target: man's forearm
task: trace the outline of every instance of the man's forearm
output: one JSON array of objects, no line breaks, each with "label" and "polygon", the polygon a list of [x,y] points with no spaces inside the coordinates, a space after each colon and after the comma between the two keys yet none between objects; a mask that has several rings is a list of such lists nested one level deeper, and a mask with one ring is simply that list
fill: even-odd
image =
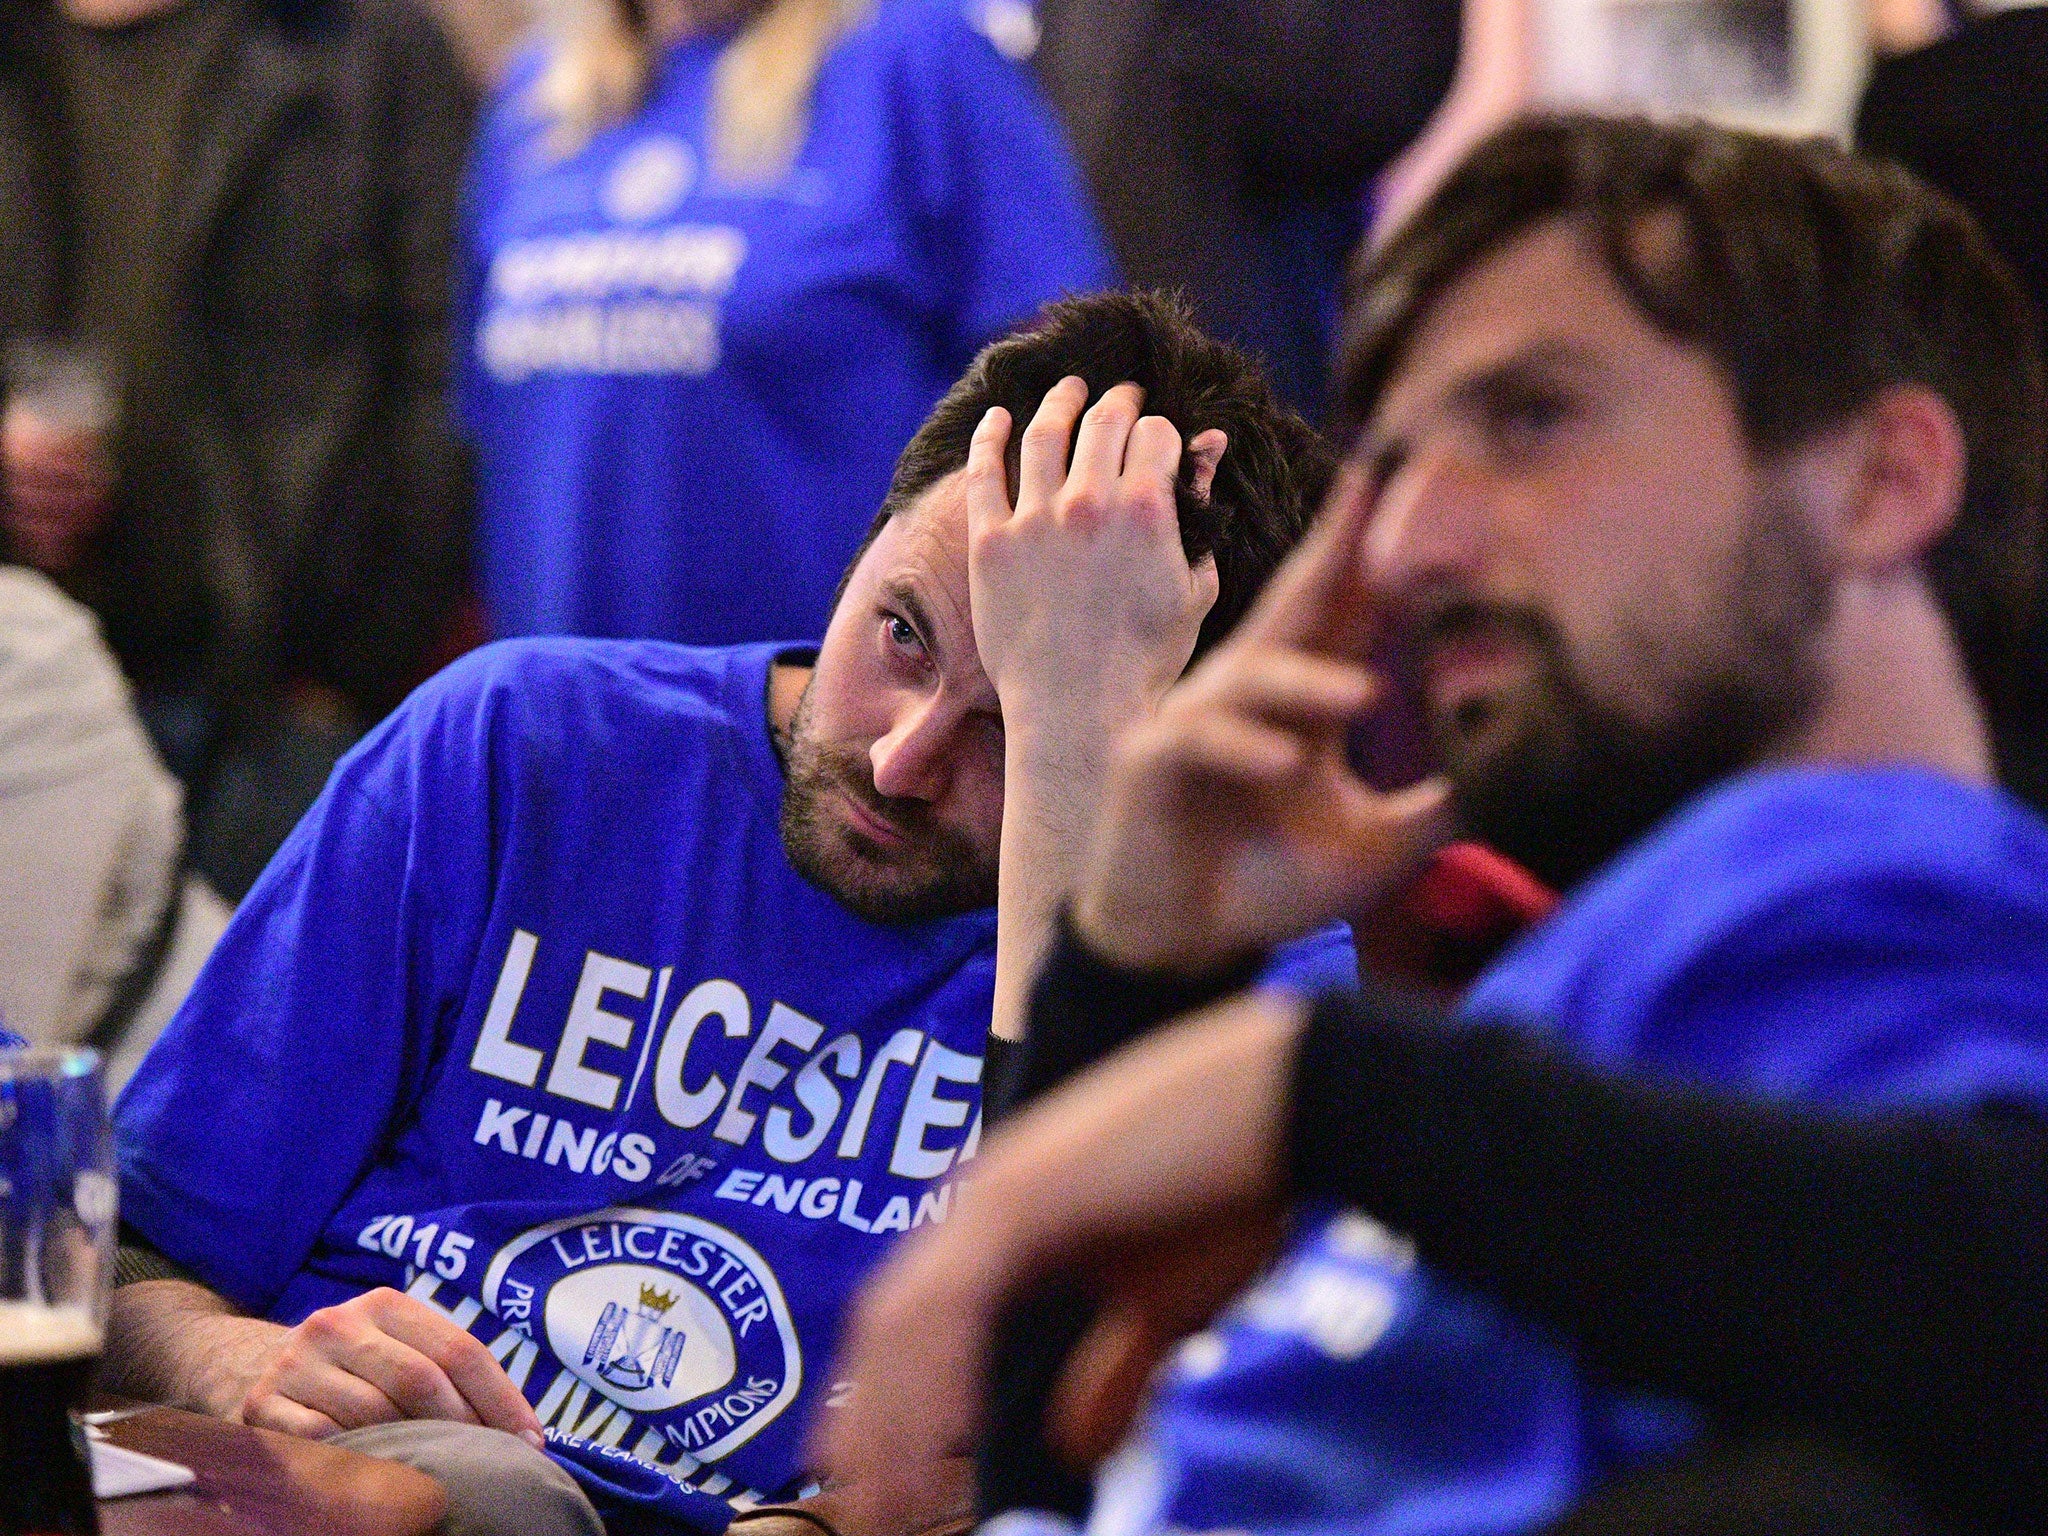
[{"label": "man's forearm", "polygon": [[1006,747],[1005,794],[999,869],[997,952],[992,1028],[998,1038],[1017,1041],[1025,1036],[1033,981],[1050,949],[1057,915],[1073,887],[1102,797],[1106,778],[1108,741],[1116,733],[1114,724],[1032,722],[1010,731]]},{"label": "man's forearm", "polygon": [[112,1296],[101,1385],[106,1390],[144,1401],[164,1403],[222,1417],[233,1417],[265,1361],[287,1331],[282,1326],[236,1314],[228,1302],[204,1286],[182,1280],[149,1280],[121,1287]]}]

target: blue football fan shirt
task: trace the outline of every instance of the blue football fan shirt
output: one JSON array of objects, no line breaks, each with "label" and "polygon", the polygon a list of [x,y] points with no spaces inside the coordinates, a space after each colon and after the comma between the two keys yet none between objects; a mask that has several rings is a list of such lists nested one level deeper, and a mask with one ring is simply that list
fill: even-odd
[{"label": "blue football fan shirt", "polygon": [[[827,1374],[842,1306],[894,1236],[948,1215],[952,1171],[975,1151],[995,952],[993,911],[898,928],[866,924],[794,872],[779,839],[780,772],[765,717],[771,645],[707,651],[653,642],[535,640],[486,647],[426,685],[353,751],[238,912],[195,989],[116,1106],[124,1217],[154,1245],[246,1311],[285,1323],[382,1285],[438,1306],[489,1346],[547,1424],[552,1447],[615,1517],[637,1509],[717,1530],[738,1502],[794,1492],[807,1418],[832,1392]],[[1330,984],[1356,963],[1344,934],[1326,934],[1287,957],[1299,985]]]},{"label": "blue football fan shirt", "polygon": [[707,155],[707,108],[725,33],[682,42],[665,54],[642,110],[565,158],[551,158],[530,94],[545,61],[538,53],[515,67],[478,139],[466,204],[467,313],[459,330],[460,380],[480,470],[479,536],[483,593],[497,634],[569,633],[727,643],[821,633],[838,577],[883,498],[897,454],[978,350],[1059,296],[1114,286],[1114,273],[1068,150],[1024,67],[1001,56],[955,0],[882,0],[874,17],[848,34],[822,62],[806,139],[788,175],[768,186],[720,185]]},{"label": "blue football fan shirt", "polygon": [[[1993,1098],[2048,1105],[2048,826],[2009,797],[1914,769],[1873,768],[1760,770],[1718,786],[1592,880],[1481,977],[1462,1012],[1539,1024],[1566,1050],[1599,1067],[1845,1108],[1968,1106]],[[1407,1244],[1355,1212],[1327,1218],[1226,1321],[1182,1349],[1145,1428],[1101,1479],[1091,1536],[1172,1530],[1317,1530],[1369,1536],[1456,1536],[1526,1530],[1568,1507],[1606,1473],[1682,1446],[1696,1422],[1684,1406],[1592,1390],[1563,1345],[1419,1266]]]}]

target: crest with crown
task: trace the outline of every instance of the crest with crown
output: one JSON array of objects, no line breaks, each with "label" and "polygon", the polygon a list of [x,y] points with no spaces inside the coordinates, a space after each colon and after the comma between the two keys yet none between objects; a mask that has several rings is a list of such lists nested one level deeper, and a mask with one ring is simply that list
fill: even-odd
[{"label": "crest with crown", "polygon": [[674,1293],[643,1283],[639,1290],[639,1309],[644,1316],[654,1319],[662,1318],[674,1305],[676,1298]]}]

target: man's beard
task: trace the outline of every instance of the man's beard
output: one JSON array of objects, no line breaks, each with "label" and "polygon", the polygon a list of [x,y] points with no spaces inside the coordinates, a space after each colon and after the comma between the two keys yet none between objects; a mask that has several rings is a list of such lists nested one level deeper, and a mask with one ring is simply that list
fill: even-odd
[{"label": "man's beard", "polygon": [[[998,894],[995,861],[982,855],[963,834],[940,823],[922,800],[884,797],[875,790],[869,756],[862,750],[817,741],[808,730],[807,692],[789,732],[780,738],[786,774],[779,827],[785,851],[796,871],[867,921],[895,927],[952,916],[993,905]],[[894,849],[877,844],[828,808],[834,796],[844,796],[902,835],[906,843]]]},{"label": "man's beard", "polygon": [[1711,612],[1714,632],[1639,640],[1623,647],[1624,660],[1661,692],[1663,706],[1652,720],[1633,719],[1597,700],[1571,662],[1562,636],[1550,618],[1532,608],[1442,593],[1419,614],[1412,632],[1418,657],[1449,641],[1495,636],[1530,657],[1530,673],[1510,689],[1458,712],[1467,718],[1431,718],[1430,731],[1462,824],[1471,835],[1505,853],[1560,891],[1570,889],[1646,834],[1698,793],[1753,764],[1811,717],[1820,695],[1818,638],[1831,598],[1817,542],[1789,500],[1762,497]]}]

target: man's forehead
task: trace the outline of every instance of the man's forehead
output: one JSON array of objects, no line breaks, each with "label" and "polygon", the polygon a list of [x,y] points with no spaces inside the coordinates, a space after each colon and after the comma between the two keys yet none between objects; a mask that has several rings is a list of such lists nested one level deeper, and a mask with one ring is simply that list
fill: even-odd
[{"label": "man's forehead", "polygon": [[967,513],[965,468],[942,476],[892,519],[876,542],[889,541],[890,552],[898,558],[913,557],[941,572],[957,564],[964,582],[967,557]]},{"label": "man's forehead", "polygon": [[865,573],[879,593],[901,597],[919,622],[929,619],[939,633],[926,637],[943,648],[948,660],[976,664],[969,598],[967,513],[964,468],[940,479],[885,525],[864,559]]},{"label": "man's forehead", "polygon": [[1532,357],[1568,358],[1589,362],[1651,346],[1673,345],[1653,328],[1607,270],[1590,236],[1576,223],[1558,217],[1518,235],[1473,265],[1443,291],[1416,327],[1376,406],[1373,429],[1400,428],[1417,410],[1426,410],[1470,381]]}]

